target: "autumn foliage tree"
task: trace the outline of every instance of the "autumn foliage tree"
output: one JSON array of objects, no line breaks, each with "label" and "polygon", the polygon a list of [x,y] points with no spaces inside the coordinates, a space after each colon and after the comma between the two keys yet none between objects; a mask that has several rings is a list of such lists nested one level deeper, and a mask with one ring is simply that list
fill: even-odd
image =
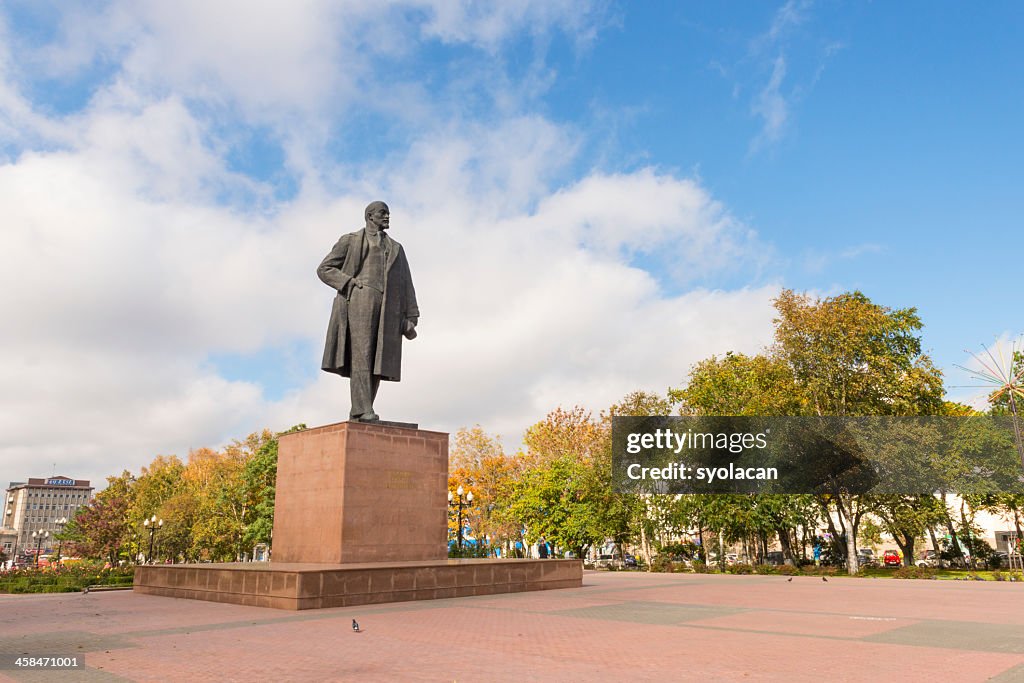
[{"label": "autumn foliage tree", "polygon": [[[191,451],[185,464],[176,456],[158,456],[135,477],[127,471],[120,476],[108,478],[108,486],[88,505],[80,509],[67,526],[64,535],[70,542],[69,550],[85,557],[132,561],[149,554],[149,533],[143,522],[155,515],[164,522],[155,536],[153,559],[191,560],[208,559],[218,561],[244,559],[256,543],[268,542],[272,531],[277,459],[277,436],[266,429],[235,441],[220,450],[202,448]],[[305,428],[301,424],[289,431]]]},{"label": "autumn foliage tree", "polygon": [[103,559],[113,565],[117,564],[128,540],[130,527],[129,514],[133,504],[135,478],[126,470],[120,475],[107,477],[107,487],[96,495],[90,503],[78,509],[66,526],[62,535],[69,541],[66,554]]}]

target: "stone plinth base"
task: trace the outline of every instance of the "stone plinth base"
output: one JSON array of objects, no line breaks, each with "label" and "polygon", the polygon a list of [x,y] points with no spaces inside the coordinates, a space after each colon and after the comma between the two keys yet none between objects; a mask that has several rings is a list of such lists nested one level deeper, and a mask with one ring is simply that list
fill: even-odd
[{"label": "stone plinth base", "polygon": [[578,560],[529,560],[449,559],[439,560],[337,564],[265,563],[195,564],[140,566],[135,570],[134,591],[146,594],[294,610],[349,606],[413,600],[422,600],[577,587],[582,586],[582,562]]},{"label": "stone plinth base", "polygon": [[327,564],[440,560],[447,558],[447,478],[448,434],[375,423],[344,422],[280,435],[272,550],[274,561],[282,563],[323,563]]}]

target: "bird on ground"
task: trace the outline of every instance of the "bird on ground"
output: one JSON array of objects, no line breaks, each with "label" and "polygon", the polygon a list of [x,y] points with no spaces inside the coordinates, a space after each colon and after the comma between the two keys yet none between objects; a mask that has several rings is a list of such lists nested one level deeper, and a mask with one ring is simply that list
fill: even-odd
[{"label": "bird on ground", "polygon": [[360,632],[360,627],[358,623],[354,618],[352,621],[352,630],[355,632]]},{"label": "bird on ground", "polygon": [[791,582],[793,581],[793,577],[789,577],[787,580],[787,582]]},{"label": "bird on ground", "polygon": [[827,577],[823,576],[822,577],[823,582],[828,582],[828,581]]}]

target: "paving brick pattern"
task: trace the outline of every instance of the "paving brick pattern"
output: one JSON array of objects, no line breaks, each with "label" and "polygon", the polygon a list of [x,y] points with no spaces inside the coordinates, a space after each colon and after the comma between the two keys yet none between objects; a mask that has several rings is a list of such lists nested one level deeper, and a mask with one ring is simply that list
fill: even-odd
[{"label": "paving brick pattern", "polygon": [[[0,652],[84,655],[86,670],[60,672],[0,670],[0,680],[29,681],[601,681],[996,681],[1000,683],[1024,680],[1024,586],[1011,583],[955,582],[796,578],[586,572],[583,588],[293,612],[119,592],[84,595],[0,596]],[[351,619],[359,619],[363,632],[352,633]]]}]

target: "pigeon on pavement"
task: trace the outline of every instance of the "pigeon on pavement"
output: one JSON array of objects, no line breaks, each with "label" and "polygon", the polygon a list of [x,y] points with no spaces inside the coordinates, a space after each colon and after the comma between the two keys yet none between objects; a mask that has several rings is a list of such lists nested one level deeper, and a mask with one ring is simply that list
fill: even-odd
[{"label": "pigeon on pavement", "polygon": [[358,623],[354,618],[352,621],[352,630],[355,632],[360,632],[360,627]]}]

